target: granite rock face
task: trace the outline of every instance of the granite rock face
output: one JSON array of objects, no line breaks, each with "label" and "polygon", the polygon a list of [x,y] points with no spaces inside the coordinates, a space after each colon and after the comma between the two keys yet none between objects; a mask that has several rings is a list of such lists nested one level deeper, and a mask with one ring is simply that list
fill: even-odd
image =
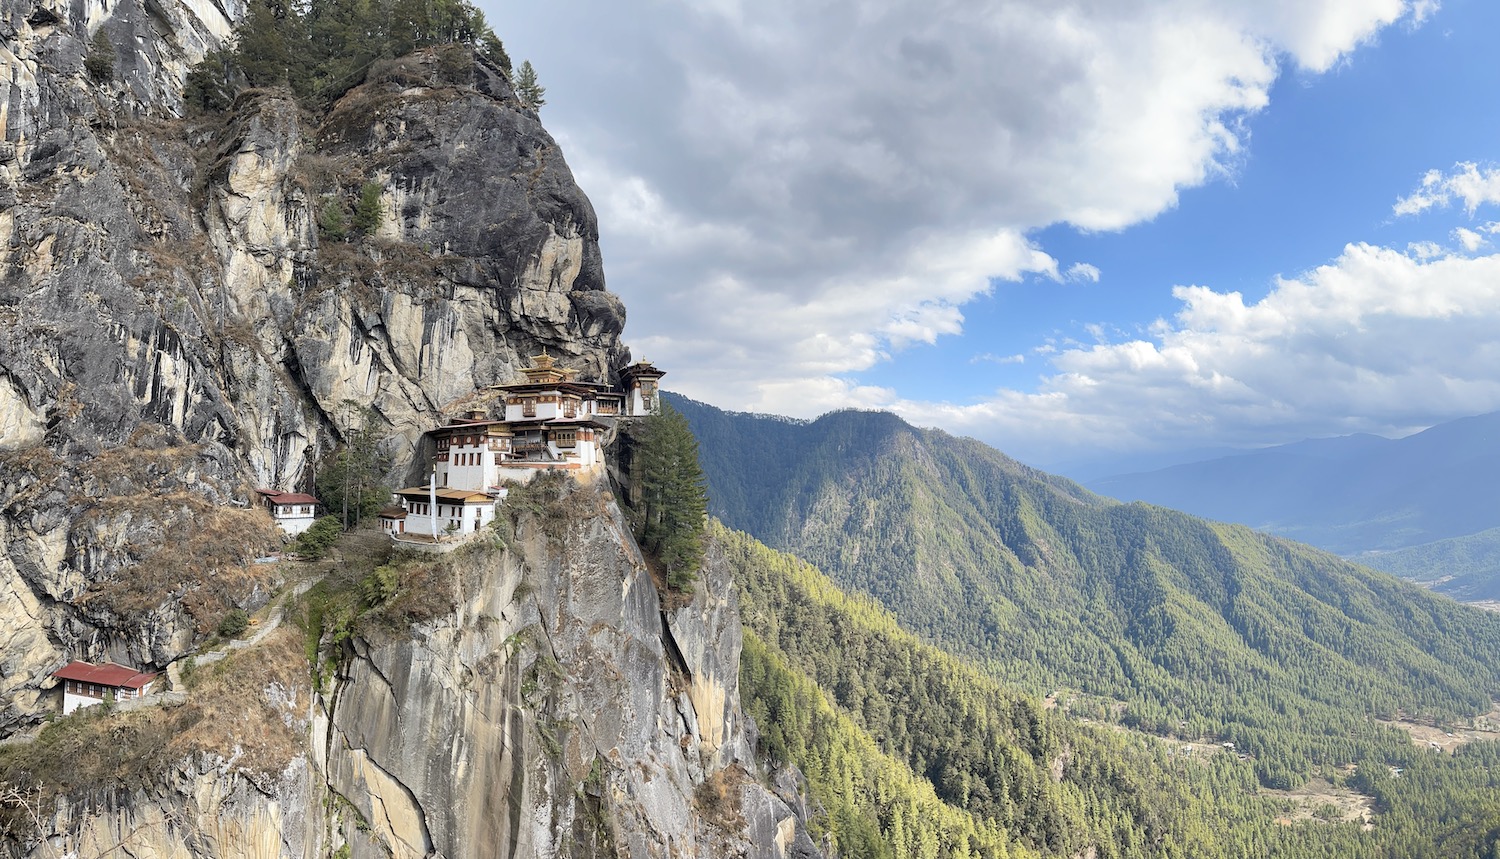
[{"label": "granite rock face", "polygon": [[[604,380],[630,357],[620,341],[624,309],[605,289],[594,212],[535,113],[521,108],[503,77],[466,48],[453,46],[385,63],[323,115],[312,116],[283,92],[248,91],[223,115],[182,117],[181,83],[191,65],[223,41],[242,5],[194,0],[127,0],[115,5],[18,0],[0,13],[0,451],[0,678],[0,736],[35,720],[45,674],[68,657],[118,660],[149,667],[172,661],[225,611],[273,584],[238,574],[239,586],[204,587],[274,542],[254,504],[253,488],[308,489],[315,461],[338,444],[369,409],[383,442],[392,485],[406,482],[421,434],[479,386],[506,382],[544,347],[586,379]],[[366,188],[378,190],[380,217],[374,235],[341,237],[318,225],[325,211],[351,208]],[[87,44],[101,27],[118,43],[142,46],[116,56],[114,81],[95,83],[82,70]],[[174,559],[156,550],[183,534],[207,534],[213,545],[181,545]]]},{"label": "granite rock face", "polygon": [[278,690],[285,702],[310,701],[302,713],[285,714],[308,731],[307,749],[277,772],[253,774],[236,766],[234,754],[200,755],[181,764],[157,788],[95,792],[47,809],[43,838],[0,844],[0,856],[90,855],[100,847],[125,842],[136,856],[347,857],[351,859],[509,857],[744,857],[748,859],[808,859],[821,855],[807,831],[805,801],[785,775],[768,785],[760,775],[738,696],[739,620],[729,570],[711,558],[691,596],[660,594],[607,485],[569,483],[555,488],[537,511],[504,513],[516,526],[512,539],[487,535],[455,559],[450,583],[433,585],[454,595],[452,609],[409,630],[376,630],[344,643],[334,673],[321,689]]},{"label": "granite rock face", "polygon": [[[586,380],[606,381],[630,358],[620,341],[625,309],[605,288],[594,212],[535,113],[520,106],[503,75],[465,47],[436,48],[373,66],[367,81],[316,116],[278,91],[246,91],[220,116],[184,115],[181,91],[189,68],[228,37],[243,0],[15,0],[0,11],[0,740],[26,733],[54,706],[49,672],[70,658],[117,660],[153,670],[182,662],[231,607],[255,609],[280,585],[274,566],[248,563],[280,538],[254,500],[254,488],[308,489],[314,465],[367,418],[382,439],[392,485],[420,466],[419,438],[486,385],[509,382],[543,348]],[[97,856],[124,846],[133,856],[362,857],[801,857],[818,855],[805,827],[806,800],[779,782],[768,788],[753,756],[753,728],[738,705],[739,617],[728,572],[711,562],[691,597],[659,594],[608,487],[601,482],[557,486],[544,511],[506,513],[514,535],[487,537],[454,562],[453,609],[410,626],[321,643],[337,670],[324,686],[281,679],[251,692],[294,749],[268,769],[254,733],[232,720],[214,726],[225,748],[196,748],[147,780],[73,788],[34,810],[37,828],[0,840],[0,857]],[[118,47],[112,81],[97,83],[83,69],[90,40],[102,29]],[[349,212],[364,216],[365,235],[346,230]]]},{"label": "granite rock face", "polygon": [[[545,513],[524,521],[511,547],[473,553],[456,612],[407,636],[382,643],[359,642],[334,694],[327,697],[316,719],[314,748],[332,791],[347,800],[365,824],[348,831],[355,856],[486,857],[505,844],[514,856],[740,856],[770,859],[815,853],[800,816],[759,781],[738,700],[739,622],[727,573],[718,572],[696,590],[690,602],[668,614],[608,488],[573,485]],[[676,642],[686,635],[718,646],[683,652]],[[700,685],[719,694],[695,695]],[[782,831],[780,840],[756,835]]]}]

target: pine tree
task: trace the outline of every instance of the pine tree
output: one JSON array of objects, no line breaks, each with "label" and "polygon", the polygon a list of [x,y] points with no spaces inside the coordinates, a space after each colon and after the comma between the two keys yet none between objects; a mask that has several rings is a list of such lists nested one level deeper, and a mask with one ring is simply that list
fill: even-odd
[{"label": "pine tree", "polygon": [[320,500],[329,510],[339,510],[338,520],[344,529],[350,529],[362,519],[371,515],[389,498],[389,490],[379,482],[387,463],[379,448],[378,415],[373,409],[346,399],[343,405],[347,427],[344,432],[345,441],[323,460],[315,481]]},{"label": "pine tree", "polygon": [[373,235],[382,222],[381,196],[383,189],[380,183],[371,180],[361,187],[360,196],[355,208],[351,224],[354,231],[362,235]]},{"label": "pine tree", "polygon": [[231,105],[235,91],[232,69],[233,55],[229,50],[215,50],[207,53],[201,61],[193,66],[186,77],[183,97],[186,105],[195,110],[205,112],[217,112],[225,110]]},{"label": "pine tree", "polygon": [[637,512],[640,538],[644,548],[656,556],[666,570],[669,587],[683,589],[693,581],[702,562],[707,500],[703,474],[699,463],[697,442],[684,416],[665,403],[662,412],[643,419],[637,434],[637,447],[634,453],[640,484],[640,500]]},{"label": "pine tree", "polygon": [[305,76],[305,67],[300,57],[294,60],[294,55],[306,42],[297,12],[286,0],[255,0],[249,4],[245,18],[237,25],[234,60],[251,87],[291,86],[295,89]]},{"label": "pine tree", "polygon": [[94,82],[103,83],[113,80],[116,55],[115,49],[102,25],[94,34],[84,61],[85,69]]},{"label": "pine tree", "polygon": [[524,60],[515,77],[515,88],[517,96],[525,107],[534,110],[545,104],[545,88],[539,85],[535,70],[529,60]]},{"label": "pine tree", "polygon": [[514,73],[511,61],[501,41],[493,32],[486,29],[478,40],[478,45],[480,53],[500,68],[507,81],[511,80]]}]

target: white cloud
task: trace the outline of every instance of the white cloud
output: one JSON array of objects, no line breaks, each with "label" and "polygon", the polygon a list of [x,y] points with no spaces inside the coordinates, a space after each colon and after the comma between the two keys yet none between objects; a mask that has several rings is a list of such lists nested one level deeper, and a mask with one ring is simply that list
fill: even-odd
[{"label": "white cloud", "polygon": [[1025,363],[1025,354],[997,355],[993,353],[983,353],[973,356],[970,360],[970,364],[985,363],[992,363],[1004,365],[1011,364],[1021,364]]},{"label": "white cloud", "polygon": [[1248,304],[1238,292],[1221,293],[1198,285],[1173,290],[1182,307],[1149,338],[1070,347],[1048,357],[1053,371],[1037,394],[1003,390],[981,403],[965,405],[894,401],[885,404],[920,424],[936,424],[985,439],[1014,454],[1043,461],[1085,448],[1123,450],[1203,443],[1245,444],[1360,431],[1387,431],[1500,408],[1500,255],[1425,259],[1380,247],[1355,243],[1334,262],[1296,278],[1278,280],[1266,298]]},{"label": "white cloud", "polygon": [[1500,169],[1493,167],[1482,168],[1474,162],[1459,162],[1450,174],[1444,175],[1441,171],[1431,170],[1425,174],[1417,190],[1397,201],[1392,210],[1397,216],[1418,214],[1431,208],[1449,206],[1455,198],[1461,202],[1471,218],[1480,205],[1500,203]]},{"label": "white cloud", "polygon": [[1096,283],[1100,280],[1101,274],[1099,268],[1091,264],[1079,262],[1069,267],[1065,273],[1066,280],[1073,282],[1079,282],[1086,281]]},{"label": "white cloud", "polygon": [[[962,332],[965,304],[1007,280],[1097,282],[1097,267],[1077,262],[1066,269],[1027,237],[1044,226],[1067,223],[1085,230],[1122,230],[1174,207],[1182,190],[1234,174],[1248,151],[1247,118],[1267,106],[1272,85],[1285,66],[1320,74],[1397,20],[1419,21],[1432,11],[1430,0],[1168,0],[1058,4],[1049,0],[958,0],[804,3],[796,0],[527,3],[486,4],[516,57],[535,61],[550,92],[544,116],[597,208],[609,283],[631,309],[627,337],[634,348],[670,370],[672,388],[723,406],[809,415],[828,405],[889,402],[894,393],[841,381],[909,346]],[[1080,347],[1058,344],[1059,360]]]},{"label": "white cloud", "polygon": [[1454,238],[1470,253],[1476,252],[1489,241],[1480,233],[1466,228],[1458,227],[1453,232]]},{"label": "white cloud", "polygon": [[1443,255],[1444,251],[1442,247],[1436,243],[1431,241],[1420,241],[1408,243],[1408,252],[1414,257],[1418,259],[1425,260],[1435,258]]}]

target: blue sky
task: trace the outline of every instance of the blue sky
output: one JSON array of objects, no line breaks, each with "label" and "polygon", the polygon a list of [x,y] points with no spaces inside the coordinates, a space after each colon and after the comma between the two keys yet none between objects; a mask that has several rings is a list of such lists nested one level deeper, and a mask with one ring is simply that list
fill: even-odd
[{"label": "blue sky", "polygon": [[838,406],[889,408],[918,423],[978,437],[1028,461],[1050,467],[1093,457],[1275,443],[1362,430],[1390,435],[1500,407],[1500,260],[1487,230],[1500,215],[1500,115],[1489,105],[1500,78],[1492,44],[1500,11],[1478,0],[1353,0],[940,3],[773,2],[520,4],[481,3],[515,60],[531,59],[548,89],[542,116],[598,210],[608,282],[630,308],[627,342],[669,371],[667,387],[720,406],[809,417]]}]

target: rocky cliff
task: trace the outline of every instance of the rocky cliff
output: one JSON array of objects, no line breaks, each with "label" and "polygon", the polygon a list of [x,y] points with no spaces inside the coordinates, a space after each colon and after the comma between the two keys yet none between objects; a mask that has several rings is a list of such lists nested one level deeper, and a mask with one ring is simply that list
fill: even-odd
[{"label": "rocky cliff", "polygon": [[[0,636],[0,739],[30,733],[52,706],[49,673],[67,658],[113,659],[148,668],[180,667],[231,607],[260,608],[286,583],[277,566],[247,563],[278,538],[252,500],[254,487],[308,488],[315,463],[370,417],[397,482],[415,461],[417,439],[479,386],[511,380],[526,358],[544,348],[588,379],[605,380],[630,357],[619,340],[625,310],[605,289],[594,214],[553,141],[496,68],[464,47],[434,48],[371,68],[366,82],[314,114],[279,90],[245,90],[224,113],[188,115],[181,97],[188,68],[226,39],[243,5],[205,0],[19,0],[0,10]],[[4,850],[13,855],[97,854],[126,842],[134,855],[777,856],[810,852],[793,782],[771,792],[757,776],[736,691],[738,621],[727,577],[711,573],[689,603],[665,610],[607,490],[575,486],[551,519],[517,513],[515,537],[444,566],[448,581],[403,587],[451,596],[441,609],[366,630],[308,634],[307,606],[292,606],[316,664],[337,669],[312,686],[304,648],[287,623],[261,647],[219,664],[209,687],[166,709],[113,714],[96,738],[88,721],[66,725],[68,774],[26,769],[27,782],[50,786]],[[85,72],[90,42],[102,29],[117,48],[107,81]],[[358,209],[370,228],[352,237],[328,214]],[[153,749],[152,764],[103,766]]]},{"label": "rocky cliff", "polygon": [[[386,63],[324,114],[311,116],[283,92],[247,91],[224,114],[179,118],[181,82],[188,66],[229,29],[226,10],[213,4],[153,2],[102,9],[86,4],[8,3],[0,36],[0,159],[0,415],[0,545],[1,606],[0,732],[34,717],[36,680],[65,655],[159,666],[175,658],[230,604],[252,598],[255,582],[205,586],[205,572],[239,567],[266,539],[263,520],[244,510],[254,487],[305,488],[314,463],[371,408],[398,483],[422,431],[438,423],[443,406],[485,384],[511,381],[525,357],[545,348],[588,378],[603,379],[629,358],[619,339],[625,312],[604,286],[594,213],[534,112],[521,109],[501,74],[457,45]],[[378,229],[356,241],[332,240],[317,227],[320,211],[345,205],[368,187],[378,189]],[[150,49],[118,54],[114,81],[98,84],[83,72],[83,44],[101,26],[122,45],[131,33]]]},{"label": "rocky cliff", "polygon": [[[252,675],[238,685],[206,680],[170,718],[178,732],[214,731],[215,700],[247,692],[261,695],[231,749],[189,743],[181,761],[135,788],[127,786],[153,765],[136,759],[112,772],[124,782],[111,790],[96,786],[41,803],[41,838],[9,844],[9,856],[99,855],[117,844],[141,856],[554,857],[810,857],[819,855],[804,826],[795,780],[764,786],[752,754],[753,732],[739,706],[739,617],[729,568],[712,556],[692,596],[662,598],[607,487],[554,481],[506,508],[515,532],[507,541],[497,534],[443,561],[400,561],[402,581],[385,608],[364,613],[347,639],[330,628],[322,637],[329,672],[319,688],[311,687],[294,639],[264,642],[215,676]],[[151,744],[128,724],[95,726],[94,740],[73,740],[90,757],[95,743]],[[410,627],[390,621],[410,615],[412,598],[441,609]]]}]

